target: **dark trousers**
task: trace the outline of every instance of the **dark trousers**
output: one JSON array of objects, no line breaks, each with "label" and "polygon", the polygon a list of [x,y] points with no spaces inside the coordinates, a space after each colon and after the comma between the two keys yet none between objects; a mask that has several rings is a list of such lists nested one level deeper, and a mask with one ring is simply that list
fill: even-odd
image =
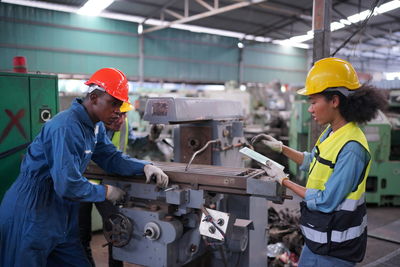
[{"label": "dark trousers", "polygon": [[[92,266],[92,267],[96,267],[93,259],[92,252],[90,247],[90,243],[92,235],[91,224],[91,216],[93,204],[95,205],[101,216],[103,221],[108,219],[111,214],[119,212],[118,211],[117,207],[112,204],[111,202],[106,200],[107,201],[94,203],[88,202],[80,202],[79,219],[79,223],[80,237],[82,245],[85,251],[87,257]],[[117,260],[112,259],[112,247],[110,244],[108,247],[109,255],[108,259],[109,267],[122,267],[124,262]]]}]

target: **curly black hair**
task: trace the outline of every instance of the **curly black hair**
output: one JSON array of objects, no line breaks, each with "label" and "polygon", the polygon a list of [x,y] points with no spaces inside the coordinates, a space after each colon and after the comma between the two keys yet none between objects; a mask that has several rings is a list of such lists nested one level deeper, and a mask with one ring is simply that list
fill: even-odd
[{"label": "curly black hair", "polygon": [[338,91],[325,91],[321,93],[327,100],[332,100],[333,96],[336,95],[339,97],[339,109],[340,113],[344,118],[348,122],[355,122],[361,124],[366,123],[376,117],[378,110],[385,110],[387,106],[387,100],[383,93],[374,87],[373,86],[364,84],[352,94],[347,97]]}]

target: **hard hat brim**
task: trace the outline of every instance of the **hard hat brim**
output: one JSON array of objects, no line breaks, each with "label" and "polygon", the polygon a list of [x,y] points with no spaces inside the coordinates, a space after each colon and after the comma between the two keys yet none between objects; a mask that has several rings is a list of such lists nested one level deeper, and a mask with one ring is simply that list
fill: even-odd
[{"label": "hard hat brim", "polygon": [[124,102],[121,106],[120,108],[120,112],[125,113],[134,109],[134,108],[132,104],[128,102]]},{"label": "hard hat brim", "polygon": [[303,88],[298,90],[297,89],[296,93],[302,95],[309,95],[307,92],[306,88]]}]

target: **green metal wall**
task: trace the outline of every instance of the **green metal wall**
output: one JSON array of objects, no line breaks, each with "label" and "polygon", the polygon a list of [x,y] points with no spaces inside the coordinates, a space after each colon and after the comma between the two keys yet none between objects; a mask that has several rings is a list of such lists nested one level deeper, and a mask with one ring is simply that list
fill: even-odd
[{"label": "green metal wall", "polygon": [[[29,71],[89,75],[99,68],[109,66],[118,68],[125,72],[131,79],[137,79],[139,75],[139,38],[137,34],[137,24],[128,22],[95,17],[87,17],[74,14],[0,3],[0,70],[12,70],[12,57],[19,55],[27,57]],[[228,80],[239,80],[239,50],[237,46],[237,39],[233,38],[191,32],[173,29],[166,29],[145,35],[144,44],[144,79],[149,80],[156,80],[196,82],[217,82],[222,83]],[[276,79],[286,82],[303,83],[306,74],[307,62],[305,50],[269,44],[256,44],[244,47],[243,58],[243,69],[242,80],[246,82],[267,82]]]}]

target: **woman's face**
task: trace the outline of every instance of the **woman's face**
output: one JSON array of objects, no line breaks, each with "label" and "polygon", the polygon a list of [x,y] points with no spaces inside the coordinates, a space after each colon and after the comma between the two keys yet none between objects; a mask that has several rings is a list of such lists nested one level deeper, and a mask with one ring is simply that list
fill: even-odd
[{"label": "woman's face", "polygon": [[331,100],[327,100],[323,95],[319,94],[309,95],[309,101],[310,105],[307,112],[311,112],[312,117],[318,124],[323,125],[330,123],[333,121],[337,113],[336,110],[337,105],[334,103],[336,102],[335,98]]}]

